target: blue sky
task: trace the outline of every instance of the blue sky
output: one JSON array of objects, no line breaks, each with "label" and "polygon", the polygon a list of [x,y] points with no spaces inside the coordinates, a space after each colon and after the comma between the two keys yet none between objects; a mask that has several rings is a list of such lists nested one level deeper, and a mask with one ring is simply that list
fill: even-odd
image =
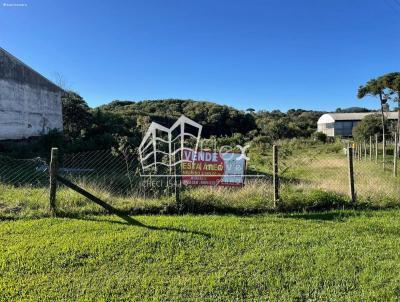
[{"label": "blue sky", "polygon": [[[56,73],[62,74],[70,88],[81,94],[92,107],[115,99],[130,100],[177,98],[214,101],[241,109],[252,108],[265,110],[299,108],[322,110],[334,110],[338,107],[361,106],[376,108],[376,99],[361,101],[356,98],[357,87],[369,79],[387,72],[400,71],[400,0],[263,0],[230,1],[222,0],[191,0],[95,1],[54,1],[4,0],[0,5],[0,46],[4,48],[53,81]],[[2,3],[25,3],[25,7],[8,7]]]}]

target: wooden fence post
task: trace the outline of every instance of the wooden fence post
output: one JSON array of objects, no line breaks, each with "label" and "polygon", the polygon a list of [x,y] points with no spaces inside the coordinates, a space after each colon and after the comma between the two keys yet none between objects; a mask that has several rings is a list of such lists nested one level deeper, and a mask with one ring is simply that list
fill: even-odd
[{"label": "wooden fence post", "polygon": [[365,139],[364,141],[364,159],[366,162],[367,158],[367,145]]},{"label": "wooden fence post", "polygon": [[95,203],[101,206],[111,213],[112,213],[118,216],[126,221],[130,224],[144,226],[146,226],[141,223],[128,216],[128,214],[127,214],[122,211],[117,209],[110,205],[93,195],[83,189],[66,179],[58,175],[55,175],[56,179],[63,184],[68,187],[82,195]]},{"label": "wooden fence post", "polygon": [[369,139],[369,156],[371,162],[372,160],[372,136],[370,136]]},{"label": "wooden fence post", "polygon": [[359,149],[359,146],[357,141],[355,149],[356,153],[356,158],[358,161],[359,157],[359,151],[358,153]]},{"label": "wooden fence post", "polygon": [[375,162],[377,165],[378,161],[378,136],[379,135],[375,134]]},{"label": "wooden fence post", "polygon": [[348,168],[349,186],[349,191],[352,203],[355,203],[356,201],[355,189],[354,182],[354,177],[353,158],[353,154],[352,149],[350,146],[348,149],[347,155],[348,153]]},{"label": "wooden fence post", "polygon": [[[180,187],[182,184],[182,180],[180,164],[175,164],[175,174],[174,178],[175,182],[174,187],[175,185],[175,202],[177,207],[178,213],[180,213],[182,212],[181,193]],[[174,159],[174,164],[176,161],[174,157]],[[174,149],[175,151],[175,147],[174,145]],[[180,180],[179,182],[178,184],[178,180]]]},{"label": "wooden fence post", "polygon": [[357,150],[358,152],[358,147],[357,142],[355,142],[354,147],[354,158],[357,159],[358,159],[358,155]]},{"label": "wooden fence post", "polygon": [[56,175],[57,177],[58,165],[58,148],[52,148],[51,151],[50,169],[49,171],[50,177],[50,181],[49,202],[49,206],[50,214],[53,216],[57,215],[56,214],[56,200],[57,182]]},{"label": "wooden fence post", "polygon": [[397,145],[398,137],[396,132],[395,135],[394,142],[393,159],[393,176],[396,177],[397,177]]},{"label": "wooden fence post", "polygon": [[175,180],[175,200],[179,214],[182,210],[182,206],[180,196],[180,184],[177,183],[178,179],[176,177]]},{"label": "wooden fence post", "polygon": [[279,160],[278,157],[278,147],[277,145],[273,145],[273,177],[274,197],[274,207],[276,207],[277,203],[278,201],[279,203],[279,184],[278,165]]},{"label": "wooden fence post", "polygon": [[356,142],[354,147],[355,155],[355,159],[358,160],[358,142]]},{"label": "wooden fence post", "polygon": [[358,145],[358,141],[356,144],[356,160],[359,160],[358,152],[359,146]]},{"label": "wooden fence post", "polygon": [[[397,157],[400,158],[400,148],[398,146],[400,139],[400,132],[398,133],[397,134],[397,143],[396,147],[397,153]],[[400,108],[399,111],[400,113]]]},{"label": "wooden fence post", "polygon": [[382,162],[383,170],[385,170],[385,163],[386,147],[386,141],[385,134],[383,134],[382,147],[383,151],[382,149]]}]

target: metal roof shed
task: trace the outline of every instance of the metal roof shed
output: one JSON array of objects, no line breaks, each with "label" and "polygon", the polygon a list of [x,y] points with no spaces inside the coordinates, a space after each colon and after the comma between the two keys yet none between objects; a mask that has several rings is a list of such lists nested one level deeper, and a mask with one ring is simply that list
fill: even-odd
[{"label": "metal roof shed", "polygon": [[[323,114],[319,119],[317,123],[318,125],[317,131],[325,133],[329,137],[339,136],[346,137],[351,137],[353,128],[362,120],[365,116],[373,114],[381,114],[378,112],[368,112],[364,113],[331,113]],[[398,112],[386,112],[385,117],[390,120],[397,120],[398,116]]]}]

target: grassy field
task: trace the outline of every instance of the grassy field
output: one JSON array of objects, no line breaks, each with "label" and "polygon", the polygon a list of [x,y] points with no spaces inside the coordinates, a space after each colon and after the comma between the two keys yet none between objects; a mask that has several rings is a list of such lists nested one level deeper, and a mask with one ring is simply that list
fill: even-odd
[{"label": "grassy field", "polygon": [[[19,162],[10,161],[9,168],[2,170],[0,188],[0,301],[130,300],[135,301],[246,301],[398,301],[400,297],[400,198],[399,177],[393,177],[389,169],[384,172],[380,165],[368,160],[355,161],[357,203],[351,205],[348,192],[347,160],[340,143],[324,145],[312,142],[298,142],[294,141],[280,143],[280,161],[281,199],[274,207],[271,177],[271,149],[252,150],[249,173],[263,174],[262,178],[252,179],[242,188],[205,187],[185,189],[181,195],[181,206],[177,205],[173,196],[167,194],[154,198],[139,196],[116,196],[97,183],[82,180],[79,185],[118,208],[134,216],[135,222],[130,224],[114,216],[106,216],[106,211],[69,189],[61,186],[57,193],[57,209],[59,218],[50,218],[48,212],[48,190],[44,173],[36,170],[36,162],[23,161],[23,181],[15,184],[10,180],[20,177]],[[40,182],[30,182],[30,172],[33,168]],[[176,214],[179,210],[187,215],[165,215]],[[369,209],[387,209],[383,211],[373,211]],[[160,214],[155,217],[144,214]]]},{"label": "grassy field", "polygon": [[95,300],[106,301],[120,300],[141,301],[376,301],[398,301],[400,295],[400,210],[385,211],[335,211],[313,214],[282,214],[247,216],[138,216],[136,225],[130,225],[112,216],[87,216],[81,219],[61,218],[43,218],[0,222],[0,301],[26,300],[37,301]]}]

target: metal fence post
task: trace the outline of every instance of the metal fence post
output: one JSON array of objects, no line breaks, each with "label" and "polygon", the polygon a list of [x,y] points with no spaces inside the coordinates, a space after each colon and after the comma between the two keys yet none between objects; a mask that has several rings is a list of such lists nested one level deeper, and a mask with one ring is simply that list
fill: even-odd
[{"label": "metal fence post", "polygon": [[276,207],[277,203],[278,201],[279,203],[279,184],[278,165],[279,160],[278,157],[278,147],[277,145],[273,145],[273,177],[274,197],[274,207]]},{"label": "metal fence post", "polygon": [[57,215],[56,214],[56,201],[57,181],[56,179],[58,167],[58,148],[52,148],[51,150],[50,171],[49,170],[50,177],[50,181],[49,202],[49,206],[50,214],[53,216]]},{"label": "metal fence post", "polygon": [[349,186],[349,191],[352,203],[355,203],[356,201],[355,189],[354,182],[354,177],[353,158],[353,154],[352,149],[350,146],[348,149],[347,155],[348,153],[348,168]]}]

